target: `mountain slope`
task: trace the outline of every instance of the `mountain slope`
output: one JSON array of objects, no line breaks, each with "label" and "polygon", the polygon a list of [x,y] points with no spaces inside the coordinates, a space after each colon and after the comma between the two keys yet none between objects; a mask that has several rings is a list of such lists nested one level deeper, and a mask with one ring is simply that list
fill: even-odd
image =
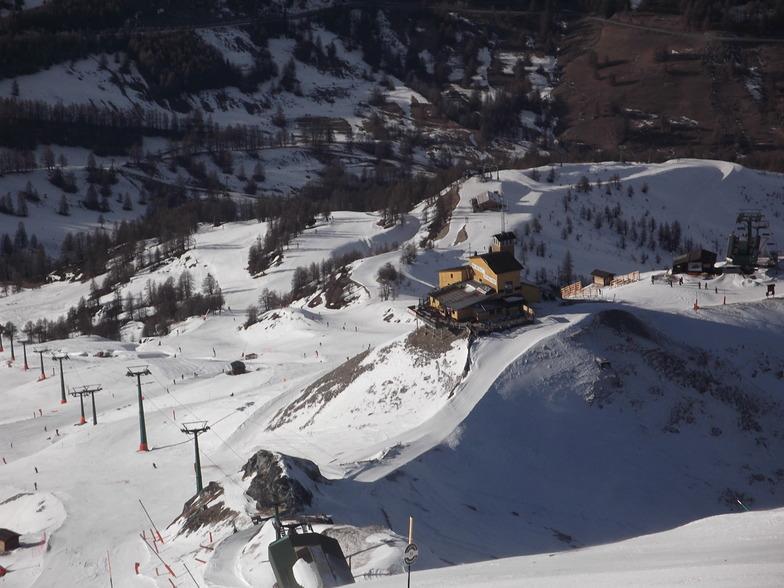
[{"label": "mountain slope", "polygon": [[[294,510],[331,515],[346,553],[358,553],[356,574],[397,573],[409,515],[413,514],[421,555],[418,569],[591,546],[671,529],[701,518],[741,509],[735,499],[760,512],[782,506],[780,399],[784,313],[780,298],[765,300],[765,284],[782,285],[775,270],[750,276],[686,277],[684,284],[651,283],[651,276],[663,272],[667,253],[656,241],[662,264],[643,265],[619,245],[619,235],[580,218],[579,208],[621,208],[624,218],[640,218],[648,205],[658,225],[678,220],[697,240],[721,239],[732,228],[737,201],[767,208],[774,233],[780,232],[780,175],[758,173],[730,164],[690,160],[658,165],[564,164],[552,184],[525,171],[501,170],[498,180],[465,179],[451,186],[456,208],[432,242],[405,262],[393,244],[418,244],[431,230],[437,195],[405,214],[404,223],[383,229],[380,214],[337,212],[297,235],[275,265],[255,278],[247,273],[248,248],[270,223],[239,222],[201,225],[188,249],[133,277],[120,293],[143,293],[150,282],[178,281],[187,268],[197,283],[211,272],[224,288],[225,308],[170,324],[168,334],[140,337],[138,323],[131,322],[120,343],[86,335],[45,343],[48,348],[69,352],[64,374],[67,387],[100,383],[105,389],[96,396],[98,426],[76,426],[80,408],[73,398],[61,406],[59,380],[47,352],[42,382],[29,346],[31,370],[23,371],[20,345],[14,362],[5,336],[2,367],[9,400],[0,409],[4,464],[0,500],[31,492],[15,515],[39,541],[45,531],[48,551],[21,550],[10,559],[12,585],[106,584],[108,548],[117,583],[136,582],[135,561],[147,582],[165,585],[159,562],[138,535],[151,524],[137,503],[140,497],[165,539],[159,553],[179,577],[187,567],[202,584],[242,584],[269,577],[265,548],[271,527],[254,523],[259,500],[246,494],[255,479],[244,470],[260,449],[278,456],[312,498]],[[437,280],[437,269],[464,261],[467,253],[484,246],[502,223],[501,212],[470,212],[470,198],[486,188],[502,188],[508,206],[505,222],[527,241],[545,242],[547,251],[573,247],[575,273],[588,274],[596,265],[619,272],[643,269],[641,281],[604,291],[601,301],[562,305],[552,300],[537,304],[535,324],[473,340],[422,340],[409,310]],[[316,293],[263,313],[259,321],[245,328],[245,306],[256,303],[263,289],[287,290],[297,269],[356,249],[367,256],[343,266],[354,294],[346,305],[328,308]],[[63,281],[0,298],[0,314],[17,322],[56,317],[90,285]],[[183,422],[206,421],[212,429],[199,438],[204,482],[220,495],[208,502],[221,517],[192,520],[195,530],[181,534],[180,506],[193,496],[193,447],[181,432]],[[129,365],[148,364],[152,373],[142,379],[150,453],[140,453],[135,381],[125,375]],[[552,278],[558,259],[526,250],[526,268]],[[375,279],[386,262],[398,266],[403,277],[388,298]],[[50,493],[64,506],[65,518],[39,516],[34,507]],[[245,360],[246,375],[227,375],[230,361]],[[596,189],[617,173],[622,189]],[[577,193],[574,187],[585,174],[594,190]],[[563,240],[559,234],[570,213],[575,230]],[[572,212],[564,213],[563,198],[572,187]],[[20,572],[35,565],[39,580]],[[524,228],[538,216],[542,229]],[[96,516],[112,520],[112,525],[96,525]],[[232,538],[234,524],[247,542]],[[376,397],[389,398],[382,411]]]}]

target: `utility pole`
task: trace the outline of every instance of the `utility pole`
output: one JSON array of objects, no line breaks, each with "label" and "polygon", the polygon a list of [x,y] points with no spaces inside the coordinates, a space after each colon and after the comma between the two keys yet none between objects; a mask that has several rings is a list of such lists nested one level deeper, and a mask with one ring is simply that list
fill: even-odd
[{"label": "utility pole", "polygon": [[44,369],[43,354],[50,350],[46,348],[42,348],[44,349],[39,349],[33,350],[40,355],[40,366],[41,374],[39,378],[39,381],[46,379],[46,375]]},{"label": "utility pole", "polygon": [[147,365],[142,366],[129,366],[127,369],[127,377],[136,377],[137,381],[138,402],[139,414],[140,444],[138,451],[149,451],[147,440],[145,420],[141,382],[141,376],[151,374]]},{"label": "utility pole", "polygon": [[81,425],[86,424],[84,405],[84,396],[89,394],[91,397],[93,421],[93,425],[97,425],[97,418],[94,394],[102,390],[102,385],[85,385],[83,386],[71,388],[70,395],[74,397],[78,395],[80,398],[81,416],[79,424]]},{"label": "utility pole", "polygon": [[[64,405],[67,401],[64,382],[64,376],[63,365],[62,363],[64,359],[70,359],[67,353],[54,352],[52,355],[52,359],[59,361],[60,375],[61,398],[60,403]],[[42,371],[43,369],[43,361],[42,363]]]},{"label": "utility pole", "polygon": [[181,431],[186,434],[193,435],[195,451],[195,461],[194,465],[196,477],[197,494],[201,492],[203,488],[198,439],[198,435],[210,429],[206,421],[198,421],[196,422],[191,422],[183,423]]}]

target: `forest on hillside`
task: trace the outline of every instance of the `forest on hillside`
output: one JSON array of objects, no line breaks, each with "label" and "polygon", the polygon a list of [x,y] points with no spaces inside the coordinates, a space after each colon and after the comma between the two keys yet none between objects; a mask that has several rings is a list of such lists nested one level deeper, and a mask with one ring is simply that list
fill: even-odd
[{"label": "forest on hillside", "polygon": [[[254,219],[271,223],[266,237],[248,246],[248,270],[253,276],[268,270],[291,240],[314,222],[334,210],[380,211],[384,227],[403,222],[407,210],[431,197],[437,213],[427,226],[431,240],[450,213],[448,198],[433,196],[462,176],[499,167],[529,167],[549,162],[634,158],[663,160],[676,155],[733,158],[774,169],[777,153],[766,144],[763,156],[754,153],[754,135],[723,123],[735,110],[728,101],[715,129],[683,129],[681,117],[656,114],[665,106],[653,104],[649,110],[658,123],[644,127],[624,106],[638,80],[620,79],[617,68],[627,61],[602,50],[586,49],[585,39],[594,39],[595,16],[622,19],[632,13],[628,0],[577,0],[469,1],[451,10],[416,2],[400,2],[404,10],[379,9],[372,3],[321,10],[300,19],[286,15],[300,4],[257,0],[108,0],[52,0],[28,10],[22,0],[0,0],[0,80],[12,81],[9,94],[0,97],[0,178],[43,171],[64,219],[77,207],[96,215],[100,229],[66,234],[56,255],[44,250],[29,215],[42,201],[37,188],[0,190],[0,215],[13,220],[13,229],[0,234],[0,283],[11,289],[35,286],[55,277],[88,280],[105,275],[95,289],[99,296],[128,281],[133,274],[183,252],[200,224]],[[722,30],[739,34],[779,35],[784,28],[784,1],[643,0],[634,14],[667,17],[668,26],[684,31]],[[716,88],[732,80],[741,87],[756,70],[760,55],[744,53],[730,44],[703,47],[688,60],[663,43],[652,57],[664,80],[681,83],[704,74]],[[137,92],[141,99],[128,108],[102,101],[69,104],[40,98],[23,80],[56,66],[67,68],[88,57],[119,93]],[[263,187],[268,174],[261,150],[289,147],[303,149],[320,171],[283,200]],[[313,75],[369,85],[369,95],[357,95],[354,113],[361,125],[317,116],[321,107],[335,99],[304,92],[305,68]],[[253,15],[239,28],[251,61],[238,66],[192,26]],[[215,123],[215,107],[200,99],[207,94],[225,103],[229,87],[241,94],[242,123]],[[774,73],[761,84],[759,110],[765,126],[774,126],[778,88]],[[274,101],[281,96],[310,100],[315,116],[305,124]],[[589,108],[562,95],[561,88],[585,84],[585,73],[591,78],[590,97],[609,95]],[[85,169],[73,169],[65,156],[54,157],[52,146],[87,149],[92,155]],[[587,120],[609,130],[611,150],[598,149],[593,126],[574,136],[570,125]],[[410,125],[399,122],[404,110],[388,96],[400,88],[421,98],[408,98]],[[144,178],[133,195],[116,188],[120,177]],[[173,314],[164,310],[144,323],[162,331]],[[112,210],[140,211],[140,220],[111,220]],[[121,158],[119,167],[95,164],[96,155]],[[151,138],[166,145],[158,154],[144,149]],[[272,55],[275,44],[291,47],[284,59]],[[231,195],[230,182],[240,182],[241,200]],[[349,64],[346,51],[361,56],[361,66]],[[98,319],[98,310],[87,305],[79,313]],[[448,151],[453,143],[464,151],[457,157]],[[187,299],[181,290],[166,301]],[[364,161],[361,170],[348,162]]]}]

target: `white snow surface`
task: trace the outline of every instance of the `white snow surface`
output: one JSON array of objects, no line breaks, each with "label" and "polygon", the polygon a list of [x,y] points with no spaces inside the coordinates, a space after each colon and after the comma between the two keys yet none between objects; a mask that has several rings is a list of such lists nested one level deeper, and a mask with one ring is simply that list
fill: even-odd
[{"label": "white snow surface", "polygon": [[[513,558],[413,573],[412,585],[427,588],[444,586],[510,588],[520,586],[593,586],[598,587],[621,586],[673,586],[678,585],[722,587],[746,586],[769,587],[779,586],[784,575],[784,564],[780,557],[780,543],[784,534],[784,511],[780,509],[768,512],[722,515],[697,521],[672,530],[612,544],[571,551]],[[372,581],[368,585],[377,588],[400,586],[400,579],[396,578]]]},{"label": "white snow surface", "polygon": [[[671,254],[656,246],[643,264],[636,243],[621,247],[617,233],[580,220],[579,208],[621,207],[624,219],[652,215],[660,222],[680,221],[685,235],[702,244],[723,243],[739,208],[765,208],[774,235],[782,233],[782,175],[759,173],[724,162],[681,160],[662,164],[578,164],[559,166],[553,184],[514,170],[500,171],[497,181],[470,179],[458,185],[460,200],[444,236],[402,270],[405,277],[395,298],[381,299],[374,277],[384,262],[399,265],[399,251],[370,255],[393,243],[418,242],[433,211],[424,203],[409,213],[403,225],[383,230],[375,214],[340,212],[302,233],[266,275],[253,278],[246,271],[248,247],[267,229],[263,223],[245,222],[201,227],[190,251],[124,286],[123,295],[189,270],[197,284],[209,271],[220,281],[228,309],[174,325],[169,336],[145,339],[116,342],[83,336],[45,344],[70,354],[63,367],[66,386],[102,384],[96,399],[98,422],[80,426],[78,400],[60,404],[60,385],[54,362],[44,354],[46,379],[39,381],[38,356],[28,348],[30,371],[24,371],[19,343],[12,362],[7,336],[1,356],[5,399],[0,412],[0,524],[24,533],[25,547],[0,560],[10,571],[3,586],[106,586],[109,556],[115,586],[170,586],[161,563],[139,535],[152,535],[140,498],[164,538],[158,553],[181,578],[188,570],[205,586],[271,586],[266,546],[275,534],[249,520],[255,509],[239,470],[259,448],[314,461],[327,481],[314,481],[292,470],[314,495],[311,511],[332,514],[345,553],[358,554],[351,569],[362,578],[404,571],[400,557],[411,514],[420,551],[416,585],[571,585],[774,584],[781,578],[782,486],[781,378],[784,307],[780,298],[765,300],[765,284],[784,285],[774,271],[751,277],[687,278],[683,286],[649,281],[666,267]],[[408,310],[437,280],[437,269],[461,263],[503,227],[547,245],[544,258],[526,249],[524,264],[530,273],[556,267],[569,249],[577,273],[586,275],[596,267],[622,273],[642,269],[642,281],[605,291],[600,302],[536,304],[536,323],[472,341],[458,340],[432,359],[404,344],[417,325]],[[358,298],[341,310],[297,303],[244,330],[244,310],[265,289],[288,291],[294,269],[355,249],[369,256],[350,266]],[[171,523],[193,493],[193,445],[180,431],[183,422],[206,420],[212,428],[199,437],[205,485],[216,481],[225,489],[221,501],[236,513],[237,535],[227,521],[212,523],[187,536]],[[56,318],[88,292],[88,284],[62,282],[0,298],[0,322]],[[316,380],[338,376],[356,355],[363,369],[324,404],[303,406],[291,420],[271,426]],[[140,454],[135,380],[126,376],[127,365],[149,364],[151,375],[142,378],[150,452]],[[575,194],[566,213],[562,197],[583,176],[604,181],[618,173],[623,189]],[[472,213],[469,198],[487,189],[502,191],[507,213]],[[243,376],[225,375],[227,363],[253,352]],[[524,225],[539,218],[543,230],[525,235]],[[575,229],[564,239],[560,234],[569,213]],[[754,512],[737,514],[736,496]],[[602,371],[595,357],[607,359],[612,368]]]}]

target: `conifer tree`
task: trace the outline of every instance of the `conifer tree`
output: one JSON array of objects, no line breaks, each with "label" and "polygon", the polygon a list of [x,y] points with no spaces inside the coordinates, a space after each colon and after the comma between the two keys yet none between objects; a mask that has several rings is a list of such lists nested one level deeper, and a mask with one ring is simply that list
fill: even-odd
[{"label": "conifer tree", "polygon": [[57,213],[62,216],[70,216],[70,209],[68,201],[65,194],[62,194],[59,204]]}]

